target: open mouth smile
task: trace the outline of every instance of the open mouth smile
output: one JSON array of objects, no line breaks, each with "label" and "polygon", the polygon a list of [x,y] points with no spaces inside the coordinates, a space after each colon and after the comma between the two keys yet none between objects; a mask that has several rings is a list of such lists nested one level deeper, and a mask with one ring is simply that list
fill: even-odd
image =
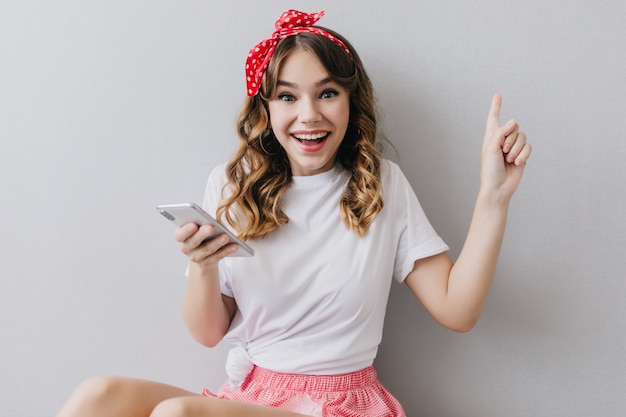
[{"label": "open mouth smile", "polygon": [[331,134],[328,132],[318,132],[320,133],[306,134],[292,134],[291,136],[295,139],[304,145],[311,145],[320,144]]}]

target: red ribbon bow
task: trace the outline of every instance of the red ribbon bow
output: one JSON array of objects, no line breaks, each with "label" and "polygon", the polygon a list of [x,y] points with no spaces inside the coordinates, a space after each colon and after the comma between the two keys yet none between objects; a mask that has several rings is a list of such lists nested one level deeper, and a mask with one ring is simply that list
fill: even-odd
[{"label": "red ribbon bow", "polygon": [[270,38],[262,41],[250,50],[249,54],[246,61],[246,73],[247,95],[254,96],[258,93],[263,76],[279,41],[284,38],[302,32],[309,32],[318,34],[328,38],[339,45],[352,57],[351,53],[344,43],[323,29],[312,27],[324,14],[324,11],[311,14],[304,13],[296,10],[290,10],[283,13],[275,23],[275,30]]}]

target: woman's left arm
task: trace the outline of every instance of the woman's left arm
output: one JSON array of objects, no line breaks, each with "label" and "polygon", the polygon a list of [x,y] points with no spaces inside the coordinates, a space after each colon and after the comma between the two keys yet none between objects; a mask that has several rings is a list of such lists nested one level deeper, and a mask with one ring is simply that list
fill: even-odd
[{"label": "woman's left arm", "polygon": [[494,275],[504,234],[510,201],[522,177],[523,171],[532,149],[530,144],[526,142],[526,135],[519,131],[518,123],[512,120],[503,125],[498,122],[502,99],[501,95],[495,94],[487,120],[481,158],[481,184],[469,230],[462,251],[454,264],[446,253],[415,261],[413,270],[404,281],[435,319],[446,327],[460,332],[468,331],[476,324],[488,295]]}]

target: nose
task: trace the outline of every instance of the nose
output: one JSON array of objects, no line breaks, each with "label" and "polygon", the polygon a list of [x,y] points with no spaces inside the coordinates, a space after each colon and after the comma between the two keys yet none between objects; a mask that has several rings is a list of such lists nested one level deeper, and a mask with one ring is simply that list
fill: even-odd
[{"label": "nose", "polygon": [[299,101],[300,106],[299,107],[298,118],[300,122],[305,123],[312,123],[321,121],[322,117],[319,107],[319,103],[313,98],[301,98]]}]

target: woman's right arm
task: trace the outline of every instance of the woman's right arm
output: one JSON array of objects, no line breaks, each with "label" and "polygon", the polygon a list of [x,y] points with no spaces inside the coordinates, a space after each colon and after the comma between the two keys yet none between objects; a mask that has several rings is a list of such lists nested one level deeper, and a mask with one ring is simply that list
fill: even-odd
[{"label": "woman's right arm", "polygon": [[200,227],[191,223],[178,228],[175,232],[175,239],[180,243],[181,251],[190,259],[188,285],[185,296],[183,310],[184,319],[191,334],[198,342],[211,348],[221,341],[228,329],[236,310],[236,304],[234,299],[221,293],[218,266],[220,260],[237,249],[237,244],[227,244],[228,240],[225,234],[208,241],[204,240],[213,233],[213,227],[209,225]]}]

